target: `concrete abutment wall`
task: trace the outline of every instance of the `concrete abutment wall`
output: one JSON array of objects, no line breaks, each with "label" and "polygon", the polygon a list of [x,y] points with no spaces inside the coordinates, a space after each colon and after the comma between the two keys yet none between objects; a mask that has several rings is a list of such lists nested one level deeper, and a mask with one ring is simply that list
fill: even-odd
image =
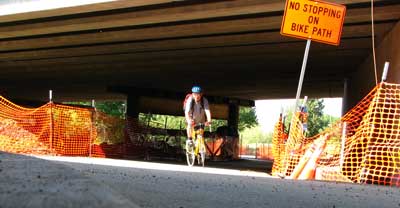
[{"label": "concrete abutment wall", "polygon": [[[381,42],[376,42],[376,60],[378,83],[381,82],[381,79],[384,65],[387,60],[390,64],[388,75],[387,82],[394,83],[400,83],[400,20],[387,35],[383,38]],[[359,66],[356,72],[349,79],[347,90],[344,94],[345,103],[343,107],[343,112],[345,113],[353,107],[376,85],[374,68],[373,61],[372,48],[371,52],[367,59]]]}]

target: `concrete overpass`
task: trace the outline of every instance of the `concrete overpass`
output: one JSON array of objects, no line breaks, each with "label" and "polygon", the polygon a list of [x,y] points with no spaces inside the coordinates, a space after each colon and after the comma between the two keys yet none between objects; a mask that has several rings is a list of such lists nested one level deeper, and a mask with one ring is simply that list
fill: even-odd
[{"label": "concrete overpass", "polygon": [[[172,102],[157,111],[180,115],[181,95],[195,83],[202,85],[208,95],[213,96],[215,103],[223,106],[252,105],[252,99],[295,98],[297,85],[306,41],[282,36],[280,32],[285,0],[202,0],[137,0],[133,1],[115,1],[38,11],[10,14],[0,16],[0,94],[10,99],[37,100],[47,101],[49,88],[55,91],[55,101],[86,99],[128,99],[134,115],[141,106],[147,106],[151,101],[143,101],[143,91],[149,98],[156,94],[160,99],[156,106],[168,99]],[[372,63],[371,0],[330,0],[348,6],[340,46],[336,47],[312,42],[302,95],[313,97],[345,97],[347,109],[351,107],[375,85],[374,69]],[[400,0],[374,0],[375,36],[378,76],[379,78],[385,61],[390,61],[389,82],[400,82]],[[229,112],[235,112],[236,107],[223,110],[219,117],[228,117]]]}]

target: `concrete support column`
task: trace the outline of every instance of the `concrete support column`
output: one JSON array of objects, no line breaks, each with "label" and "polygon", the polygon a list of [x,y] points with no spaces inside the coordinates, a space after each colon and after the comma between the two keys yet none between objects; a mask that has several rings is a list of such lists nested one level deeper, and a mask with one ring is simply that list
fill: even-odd
[{"label": "concrete support column", "polygon": [[348,91],[348,87],[349,79],[347,78],[344,79],[343,87],[343,91],[342,106],[342,116],[348,111],[350,107],[348,103],[349,96]]},{"label": "concrete support column", "polygon": [[135,94],[129,94],[127,98],[127,107],[126,116],[129,117],[137,119],[139,118],[139,106],[140,96]]},{"label": "concrete support column", "polygon": [[239,106],[237,102],[230,102],[229,105],[228,123],[228,126],[233,128],[233,129],[237,131],[238,130],[239,116]]}]

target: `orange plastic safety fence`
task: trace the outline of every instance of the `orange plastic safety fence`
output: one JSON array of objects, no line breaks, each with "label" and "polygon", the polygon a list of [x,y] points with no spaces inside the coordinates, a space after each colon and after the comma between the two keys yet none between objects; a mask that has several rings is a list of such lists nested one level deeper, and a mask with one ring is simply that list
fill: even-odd
[{"label": "orange plastic safety fence", "polygon": [[125,140],[124,130],[126,125],[126,121],[125,120],[115,116],[112,116],[100,111],[95,111],[94,116],[94,123],[96,130],[97,134],[94,141],[94,144],[98,145],[103,143],[111,145],[112,144],[119,144],[124,142]]},{"label": "orange plastic safety fence", "polygon": [[[126,158],[144,158],[148,157],[150,151],[163,151],[166,149],[155,149],[156,141],[152,141],[151,132],[149,127],[140,123],[137,119],[127,118],[126,120],[108,115],[92,108],[86,108],[55,104],[51,102],[38,108],[24,108],[14,104],[0,96],[0,151],[27,154],[40,154],[99,157]],[[168,151],[172,151],[176,147],[168,146]],[[229,142],[225,142],[225,147],[232,146]]]},{"label": "orange plastic safety fence", "polygon": [[273,145],[269,144],[259,143],[255,144],[244,144],[240,145],[239,149],[241,157],[249,157],[264,160],[271,160],[274,158],[273,153]]},{"label": "orange plastic safety fence", "polygon": [[92,152],[91,156],[96,157],[119,158],[144,158],[148,157],[149,147],[151,146],[151,142],[149,140],[149,129],[137,119],[129,117],[126,120],[110,116],[100,112],[96,112],[96,122],[97,136],[95,143],[92,147]]},{"label": "orange plastic safety fence", "polygon": [[206,142],[207,148],[207,152],[209,155],[216,156],[220,156],[222,151],[222,145],[224,141],[222,138],[218,138],[220,139],[214,139],[216,140]]},{"label": "orange plastic safety fence", "polygon": [[[286,144],[281,138],[280,128],[275,128],[274,137],[275,155],[279,156],[274,164],[273,170],[273,174],[283,174],[290,178],[299,179],[311,179],[328,180],[396,186],[400,186],[400,85],[396,84],[382,83],[377,86],[351,110],[336,123],[318,135],[310,138],[306,138],[302,135],[299,121],[294,120],[294,133],[291,133]],[[284,145],[286,150],[282,150],[279,145]]]},{"label": "orange plastic safety fence", "polygon": [[272,152],[274,161],[272,169],[272,176],[276,176],[284,171],[282,162],[283,162],[283,158],[285,155],[285,143],[287,138],[285,137],[284,130],[284,125],[282,119],[282,117],[280,117],[278,122],[277,123],[274,128],[273,134],[272,145],[273,147]]},{"label": "orange plastic safety fence", "polygon": [[[278,172],[273,173],[273,175],[285,175],[289,176],[292,171],[300,160],[300,156],[304,153],[304,148],[309,145],[307,141],[309,141],[304,137],[303,132],[303,124],[299,118],[300,113],[296,112],[295,116],[292,117],[291,122],[291,128],[287,139],[285,138],[277,138],[279,142],[274,147],[280,147],[280,168],[276,168],[280,170],[279,174]],[[278,136],[282,137],[286,134],[282,133],[273,133]],[[282,129],[278,131],[283,131]]]},{"label": "orange plastic safety fence", "polygon": [[266,160],[273,160],[273,158],[272,149],[273,149],[271,144],[258,144],[257,146],[256,153],[256,157],[257,159]]},{"label": "orange plastic safety fence", "polygon": [[62,155],[81,156],[89,156],[89,148],[93,140],[96,136],[96,131],[94,131],[93,118],[92,120],[93,111],[90,109],[80,108],[63,105],[54,104],[50,104],[51,119],[52,119],[50,126],[53,126],[52,132],[52,136],[49,138],[51,147],[55,149],[57,153]]},{"label": "orange plastic safety fence", "polygon": [[92,138],[94,138],[96,133],[93,129],[92,120],[92,113],[91,109],[81,108],[55,104],[50,102],[38,108],[25,108],[14,104],[0,96],[0,151],[29,154],[45,154],[74,155],[85,156],[89,155],[89,148]]},{"label": "orange plastic safety fence", "polygon": [[240,147],[240,155],[243,156],[255,157],[256,155],[256,149],[255,144],[250,145],[248,144],[242,144]]},{"label": "orange plastic safety fence", "polygon": [[103,143],[101,144],[96,144],[92,145],[91,155],[92,157],[111,158],[123,158],[125,154],[125,146],[122,144],[111,144]]},{"label": "orange plastic safety fence", "polygon": [[245,145],[241,144],[239,147],[239,153],[241,156],[245,155],[249,155],[249,151],[250,151],[247,145]]}]

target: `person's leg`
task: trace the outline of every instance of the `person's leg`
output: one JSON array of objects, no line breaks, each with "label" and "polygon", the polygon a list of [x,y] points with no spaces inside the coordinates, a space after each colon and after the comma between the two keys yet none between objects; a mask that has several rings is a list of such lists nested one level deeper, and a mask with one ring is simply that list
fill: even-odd
[{"label": "person's leg", "polygon": [[187,130],[186,128],[187,132],[187,137],[188,139],[192,139],[191,136],[192,138],[192,134],[191,130],[192,130],[190,126],[191,125],[187,125]]},{"label": "person's leg", "polygon": [[187,125],[187,130],[186,128],[187,132],[187,136],[186,145],[193,145],[192,134],[192,129],[190,125]]}]

